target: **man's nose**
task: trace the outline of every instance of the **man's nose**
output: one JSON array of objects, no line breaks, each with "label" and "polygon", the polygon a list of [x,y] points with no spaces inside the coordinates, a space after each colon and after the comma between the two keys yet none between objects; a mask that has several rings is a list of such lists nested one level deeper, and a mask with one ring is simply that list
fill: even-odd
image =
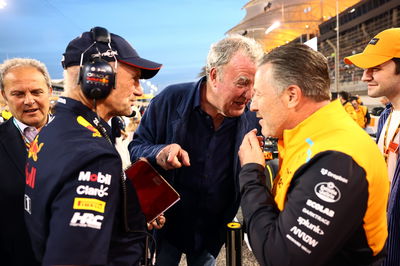
[{"label": "man's nose", "polygon": [[258,111],[257,105],[257,101],[253,98],[250,103],[250,110],[254,112]]},{"label": "man's nose", "polygon": [[365,69],[362,76],[361,80],[365,82],[368,81],[370,81],[372,78],[372,70],[370,69]]},{"label": "man's nose", "polygon": [[253,87],[251,86],[247,86],[244,91],[242,95],[244,97],[247,99],[251,99],[253,96]]},{"label": "man's nose", "polygon": [[137,82],[134,86],[134,95],[137,96],[142,96],[143,94],[143,89],[140,83],[141,82]]},{"label": "man's nose", "polygon": [[24,100],[24,104],[28,105],[32,105],[35,101],[33,95],[28,92],[25,96]]}]

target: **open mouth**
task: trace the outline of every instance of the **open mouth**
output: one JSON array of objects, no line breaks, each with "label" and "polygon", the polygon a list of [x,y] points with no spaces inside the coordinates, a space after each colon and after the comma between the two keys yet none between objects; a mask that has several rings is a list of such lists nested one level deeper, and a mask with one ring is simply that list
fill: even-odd
[{"label": "open mouth", "polygon": [[246,102],[234,102],[236,105],[241,106],[247,105],[246,104]]},{"label": "open mouth", "polygon": [[25,110],[22,112],[27,113],[34,113],[39,110],[37,107],[36,109],[31,109]]}]

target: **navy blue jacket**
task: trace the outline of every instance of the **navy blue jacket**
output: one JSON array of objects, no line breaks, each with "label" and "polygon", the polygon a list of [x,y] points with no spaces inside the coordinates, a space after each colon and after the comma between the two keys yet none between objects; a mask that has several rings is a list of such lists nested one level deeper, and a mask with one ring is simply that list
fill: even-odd
[{"label": "navy blue jacket", "polygon": [[[135,133],[132,141],[129,146],[131,160],[134,161],[141,157],[146,157],[160,172],[164,176],[169,180],[179,193],[181,188],[176,186],[174,179],[180,169],[166,171],[157,166],[156,161],[156,155],[166,146],[173,143],[182,144],[186,136],[197,129],[188,127],[189,118],[193,109],[196,93],[199,93],[201,83],[205,80],[205,76],[198,81],[191,83],[185,83],[169,86],[154,98],[144,114],[139,127]],[[231,222],[237,212],[240,201],[240,193],[239,189],[238,176],[240,169],[240,163],[237,155],[239,147],[245,134],[252,129],[259,128],[257,119],[255,113],[251,112],[246,108],[245,112],[238,119],[235,139],[232,143],[234,150],[232,158],[226,158],[233,161],[233,167],[234,191],[230,206],[226,206],[224,213],[220,215],[218,220],[214,217],[209,217],[209,219],[213,219],[218,228],[218,233],[208,237],[207,241],[202,241],[209,244],[205,247],[212,255],[217,255],[222,245],[225,241],[226,233],[225,229],[226,223]],[[167,221],[166,226],[162,229],[160,233],[168,238],[169,241],[186,253],[198,251],[191,248],[185,245],[183,240],[187,231],[187,227],[170,226],[175,220],[183,221],[186,217],[175,217],[172,221],[169,217],[173,215],[177,208],[185,208],[193,211],[194,206],[182,206],[179,202],[166,213]],[[192,198],[190,202],[196,202],[196,198]]]},{"label": "navy blue jacket", "polygon": [[[399,155],[397,162],[395,171],[392,182],[389,196],[388,211],[388,231],[387,248],[388,254],[383,265],[385,266],[400,265],[400,256],[399,252],[400,246],[400,192],[399,190],[400,186],[400,157]],[[378,143],[384,125],[390,114],[392,110],[392,104],[387,104],[385,110],[381,114],[378,123],[378,127],[376,135],[376,143]]]},{"label": "navy blue jacket", "polygon": [[[138,265],[143,253],[144,237],[147,230],[144,216],[140,209],[136,194],[129,185],[122,189],[122,163],[117,151],[108,140],[111,130],[105,121],[101,120],[102,129],[94,126],[99,120],[95,113],[81,103],[69,98],[60,98],[56,108],[56,113],[54,119],[42,129],[39,135],[34,141],[28,153],[28,158],[25,171],[26,175],[25,198],[25,218],[32,241],[35,254],[44,265]],[[121,200],[124,191],[129,191],[128,198],[130,208],[125,212]],[[141,231],[145,233],[128,233],[125,229],[127,223],[132,230]]]},{"label": "navy blue jacket", "polygon": [[0,219],[0,256],[1,264],[12,266],[38,266],[41,264],[36,261],[33,253],[30,239],[25,225],[23,208],[24,202],[25,175],[24,168],[26,162],[27,154],[26,147],[19,131],[13,122],[13,117],[0,125],[0,167],[1,171],[0,176],[0,208],[3,213],[3,219]]}]

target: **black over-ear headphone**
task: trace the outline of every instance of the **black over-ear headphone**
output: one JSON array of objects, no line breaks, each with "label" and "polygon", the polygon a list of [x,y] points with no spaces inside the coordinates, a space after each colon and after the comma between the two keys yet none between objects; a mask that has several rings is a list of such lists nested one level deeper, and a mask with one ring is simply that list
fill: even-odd
[{"label": "black over-ear headphone", "polygon": [[[90,99],[102,99],[107,97],[110,93],[111,89],[115,87],[115,73],[112,67],[106,61],[101,58],[101,53],[97,46],[97,43],[107,43],[112,52],[111,44],[111,37],[109,32],[104,28],[100,27],[96,27],[91,29],[92,36],[94,41],[81,55],[79,81],[82,90],[85,96]],[[92,55],[91,61],[82,65],[84,54],[95,44],[98,54]],[[117,64],[117,60],[115,57],[115,64]]]}]

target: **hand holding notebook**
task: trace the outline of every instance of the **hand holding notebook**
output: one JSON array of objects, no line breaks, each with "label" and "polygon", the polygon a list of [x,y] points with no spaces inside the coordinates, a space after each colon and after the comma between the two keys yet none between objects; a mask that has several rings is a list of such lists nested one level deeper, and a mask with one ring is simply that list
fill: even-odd
[{"label": "hand holding notebook", "polygon": [[135,188],[143,213],[145,214],[147,223],[151,223],[155,219],[178,201],[179,201],[180,197],[178,193],[174,189],[146,160],[138,160],[125,170],[125,175],[131,182]]}]

